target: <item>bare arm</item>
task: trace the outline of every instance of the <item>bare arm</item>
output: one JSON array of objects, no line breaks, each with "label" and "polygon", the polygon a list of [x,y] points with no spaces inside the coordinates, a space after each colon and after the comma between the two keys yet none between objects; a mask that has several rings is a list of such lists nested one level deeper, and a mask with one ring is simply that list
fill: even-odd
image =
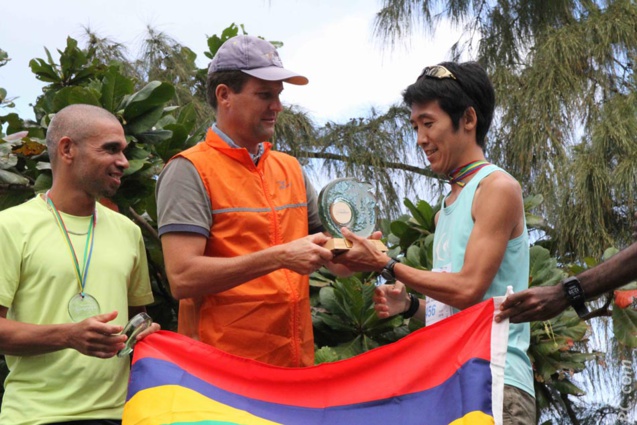
[{"label": "bare arm", "polygon": [[637,278],[637,242],[627,248],[621,251],[602,263],[577,275],[587,299],[594,298],[604,293],[622,286]]},{"label": "bare arm", "polygon": [[193,297],[225,291],[248,281],[285,267],[300,274],[309,274],[328,263],[332,258],[332,252],[322,247],[328,238],[320,232],[288,243],[274,246],[254,253],[230,258],[204,256],[207,239],[203,236],[192,233],[166,233],[161,239],[167,273],[173,295],[178,299]]},{"label": "bare arm", "polygon": [[117,317],[116,311],[95,316],[78,323],[64,324],[40,325],[29,324],[7,319],[7,307],[0,306],[0,353],[17,356],[28,356],[48,353],[69,348],[74,349],[83,354],[101,358],[109,358],[114,356],[118,351],[124,347],[125,336],[116,334],[122,331],[122,327],[108,323]]},{"label": "bare arm", "polygon": [[[499,268],[509,240],[519,236],[523,230],[523,202],[519,184],[510,177],[502,173],[494,173],[482,181],[475,195],[472,211],[475,223],[467,245],[463,267],[458,273],[438,273],[415,269],[403,264],[397,264],[394,269],[397,279],[416,291],[432,297],[439,301],[459,309],[464,309],[479,302],[491,284]],[[377,250],[363,239],[357,237],[345,229],[343,234],[354,243],[354,248],[341,256],[336,257],[335,262],[341,262],[354,271],[380,271],[389,260],[388,256]]]},{"label": "bare arm", "polygon": [[[509,318],[511,322],[516,323],[531,321],[547,320],[559,314],[569,306],[566,296],[561,284],[548,287],[534,287],[509,296],[501,306],[501,312],[495,319],[499,321]],[[637,278],[637,242],[621,251],[606,261],[577,275],[587,300],[593,298],[624,285]]]}]

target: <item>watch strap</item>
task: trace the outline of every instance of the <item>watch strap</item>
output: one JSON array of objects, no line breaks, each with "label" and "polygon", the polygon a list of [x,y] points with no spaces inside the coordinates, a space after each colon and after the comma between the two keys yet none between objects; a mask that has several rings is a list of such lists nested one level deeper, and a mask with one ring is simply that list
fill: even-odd
[{"label": "watch strap", "polygon": [[571,304],[571,305],[574,309],[580,318],[584,318],[585,316],[589,314],[589,310],[585,304],[581,303],[582,304]]},{"label": "watch strap", "polygon": [[395,259],[391,257],[390,259],[384,267],[381,273],[382,277],[386,280],[391,281],[396,280],[394,269],[395,265],[399,262]]},{"label": "watch strap", "polygon": [[574,276],[572,276],[562,281],[562,286],[565,292],[566,297],[570,304],[574,309],[580,318],[585,317],[589,312],[589,311],[585,303],[585,295],[578,278]]},{"label": "watch strap", "polygon": [[403,318],[408,319],[406,318],[410,318],[414,316],[418,310],[420,305],[418,297],[417,297],[412,293],[409,294],[410,300],[410,305],[408,309],[404,312],[402,314]]}]

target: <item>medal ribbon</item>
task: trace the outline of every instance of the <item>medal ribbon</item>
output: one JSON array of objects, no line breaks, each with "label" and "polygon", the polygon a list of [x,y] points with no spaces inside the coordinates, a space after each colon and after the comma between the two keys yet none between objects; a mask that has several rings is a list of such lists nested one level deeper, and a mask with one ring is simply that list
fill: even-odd
[{"label": "medal ribbon", "polygon": [[465,183],[461,181],[477,172],[485,166],[490,164],[489,162],[482,160],[477,160],[464,165],[453,170],[448,176],[451,184],[458,184],[458,186],[463,187],[465,186]]},{"label": "medal ribbon", "polygon": [[52,208],[53,214],[56,220],[57,225],[65,240],[75,267],[76,276],[80,290],[80,295],[84,298],[84,288],[92,255],[94,240],[94,231],[96,223],[96,211],[93,212],[89,225],[84,252],[83,270],[81,270],[72,242],[69,236],[68,231],[60,214],[52,201],[48,196],[48,191],[45,197],[47,202]]}]

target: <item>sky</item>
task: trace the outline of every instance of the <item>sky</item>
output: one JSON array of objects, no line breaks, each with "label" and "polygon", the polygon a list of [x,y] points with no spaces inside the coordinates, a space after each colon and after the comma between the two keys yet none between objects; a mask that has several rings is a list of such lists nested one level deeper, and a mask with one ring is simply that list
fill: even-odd
[{"label": "sky", "polygon": [[367,115],[371,107],[383,112],[391,104],[400,102],[400,92],[419,75],[423,67],[446,60],[451,46],[460,37],[460,31],[442,24],[433,37],[417,32],[406,42],[390,50],[373,36],[374,16],[382,7],[381,0],[232,0],[228,1],[104,0],[23,0],[17,1],[1,0],[0,48],[8,52],[11,61],[0,69],[0,86],[8,90],[8,97],[17,97],[15,111],[23,118],[33,118],[31,106],[41,91],[43,84],[31,73],[28,63],[32,58],[45,58],[45,46],[58,61],[57,49],[64,50],[67,35],[76,38],[84,46],[84,28],[88,27],[99,35],[123,43],[132,53],[139,49],[147,27],[164,32],[198,54],[197,64],[204,68],[210,60],[204,56],[208,36],[218,34],[232,23],[243,24],[248,33],[285,43],[279,52],[285,67],[309,77],[310,83],[306,86],[286,85],[282,98],[284,103],[298,105],[320,124],[330,121],[339,123]]}]

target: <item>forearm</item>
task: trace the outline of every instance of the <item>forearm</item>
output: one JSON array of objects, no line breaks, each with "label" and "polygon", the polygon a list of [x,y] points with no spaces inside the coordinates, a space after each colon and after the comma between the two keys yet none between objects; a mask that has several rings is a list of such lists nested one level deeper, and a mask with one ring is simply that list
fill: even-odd
[{"label": "forearm", "polygon": [[36,325],[24,323],[2,318],[0,318],[0,352],[3,354],[17,356],[28,356],[48,353],[71,347],[67,336],[69,328],[71,324],[45,325]]},{"label": "forearm", "polygon": [[[480,283],[477,276],[467,276],[462,271],[458,273],[441,273],[415,269],[403,264],[398,264],[393,268],[397,279],[401,281],[410,288],[420,293],[435,299],[440,302],[458,309],[464,309],[480,302],[486,291],[481,288],[487,288],[488,284]],[[418,312],[424,309],[424,302]]]},{"label": "forearm", "polygon": [[288,269],[299,274],[310,274],[333,259],[332,252],[322,247],[327,240],[325,235],[318,233],[279,245],[275,245],[253,253],[231,257],[213,257],[206,255],[207,239],[199,235],[189,234],[170,233],[161,237],[168,278],[174,297],[178,299],[195,297],[222,292],[254,279],[282,268]]},{"label": "forearm", "polygon": [[222,292],[233,288],[244,283],[277,270],[283,267],[283,258],[285,258],[285,246],[279,245],[260,251],[240,256],[227,258],[200,256],[190,258],[186,264],[181,264],[178,270],[172,271],[168,267],[168,276],[173,296],[178,299],[195,297]]},{"label": "forearm", "polygon": [[583,272],[577,276],[583,289],[587,299],[594,298],[604,293],[624,285],[636,279],[637,279],[637,242],[627,248],[621,251],[606,261],[597,266]]},{"label": "forearm", "polygon": [[[466,267],[458,273],[440,273],[416,269],[398,262],[394,267],[394,273],[397,280],[402,282],[408,287],[417,292],[433,298],[443,303],[458,309],[463,309],[480,302],[492,280],[495,272],[483,268],[478,270],[472,267]],[[372,271],[380,273],[391,258],[384,253],[374,249],[360,238],[355,239],[360,242],[352,251],[335,258],[336,262],[341,262],[354,271]]]}]

